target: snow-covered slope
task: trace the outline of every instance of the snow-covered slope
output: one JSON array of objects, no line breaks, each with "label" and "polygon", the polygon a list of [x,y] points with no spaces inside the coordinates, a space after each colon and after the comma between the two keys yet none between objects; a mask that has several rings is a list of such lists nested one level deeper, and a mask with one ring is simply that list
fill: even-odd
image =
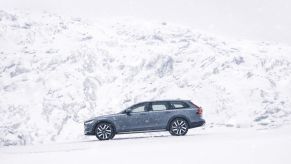
[{"label": "snow-covered slope", "polygon": [[290,123],[291,117],[291,47],[265,42],[230,41],[221,39],[184,27],[170,25],[164,22],[160,23],[153,23],[129,20],[117,21],[90,21],[77,18],[68,18],[45,12],[41,13],[29,13],[14,11],[10,12],[0,11],[0,145],[8,145],[38,143],[44,143],[53,141],[74,140],[82,138],[83,128],[82,123],[85,119],[97,115],[120,111],[127,106],[139,101],[157,99],[189,99],[203,107],[208,128],[219,126],[266,128],[275,127]]}]

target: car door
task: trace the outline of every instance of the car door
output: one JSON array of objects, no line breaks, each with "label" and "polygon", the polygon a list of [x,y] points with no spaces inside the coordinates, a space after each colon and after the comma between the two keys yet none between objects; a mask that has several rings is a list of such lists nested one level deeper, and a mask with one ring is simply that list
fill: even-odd
[{"label": "car door", "polygon": [[148,105],[148,103],[140,103],[135,105],[134,105],[127,110],[130,112],[126,113],[126,112],[120,115],[116,121],[118,125],[120,130],[118,131],[122,132],[139,131],[147,130],[149,122],[148,109],[147,111]]},{"label": "car door", "polygon": [[151,102],[149,105],[149,124],[150,129],[154,130],[159,129],[165,129],[167,126],[168,120],[169,120],[171,116],[171,112],[170,110],[166,110],[170,108],[168,102],[164,101],[159,101],[161,102]]}]

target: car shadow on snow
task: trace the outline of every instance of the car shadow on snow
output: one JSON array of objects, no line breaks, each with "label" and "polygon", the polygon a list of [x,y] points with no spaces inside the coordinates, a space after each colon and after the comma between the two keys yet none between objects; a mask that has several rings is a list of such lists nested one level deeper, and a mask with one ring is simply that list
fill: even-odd
[{"label": "car shadow on snow", "polygon": [[[178,138],[191,137],[204,135],[206,134],[188,134],[184,136],[180,136],[164,135],[153,135],[137,136],[127,136],[130,135],[135,135],[133,134],[123,134],[119,136],[108,141],[116,141],[129,140],[142,139],[146,139],[163,138],[173,138],[171,137],[176,138],[176,137]],[[90,140],[82,141],[83,142],[94,142],[99,141],[101,140],[95,139],[94,140]],[[102,142],[104,142],[104,141],[100,141]]]},{"label": "car shadow on snow", "polygon": [[121,136],[122,137],[115,138],[112,140],[124,140],[139,139],[144,139],[159,138],[170,138],[174,137],[173,138],[180,137],[184,138],[182,137],[191,137],[201,135],[203,134],[189,134],[184,136],[180,136],[164,135],[155,135],[139,136],[131,136],[133,137],[129,136],[125,137]]}]

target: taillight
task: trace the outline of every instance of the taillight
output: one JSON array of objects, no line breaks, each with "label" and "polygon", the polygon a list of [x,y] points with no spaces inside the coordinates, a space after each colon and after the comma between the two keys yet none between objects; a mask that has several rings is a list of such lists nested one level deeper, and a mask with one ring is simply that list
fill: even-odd
[{"label": "taillight", "polygon": [[202,107],[198,107],[197,112],[196,110],[196,114],[201,116],[203,112],[203,111]]}]

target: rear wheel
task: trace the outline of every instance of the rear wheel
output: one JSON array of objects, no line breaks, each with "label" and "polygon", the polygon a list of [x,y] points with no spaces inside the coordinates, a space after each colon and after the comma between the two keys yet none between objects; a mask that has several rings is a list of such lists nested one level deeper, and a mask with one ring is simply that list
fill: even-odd
[{"label": "rear wheel", "polygon": [[115,136],[115,132],[113,127],[112,124],[104,122],[101,122],[103,123],[99,123],[96,127],[95,132],[96,137],[100,140],[107,140],[111,139]]},{"label": "rear wheel", "polygon": [[171,135],[177,136],[181,136],[185,135],[188,131],[188,127],[189,129],[187,121],[181,118],[177,118],[173,120],[170,124],[170,126],[169,131]]}]

